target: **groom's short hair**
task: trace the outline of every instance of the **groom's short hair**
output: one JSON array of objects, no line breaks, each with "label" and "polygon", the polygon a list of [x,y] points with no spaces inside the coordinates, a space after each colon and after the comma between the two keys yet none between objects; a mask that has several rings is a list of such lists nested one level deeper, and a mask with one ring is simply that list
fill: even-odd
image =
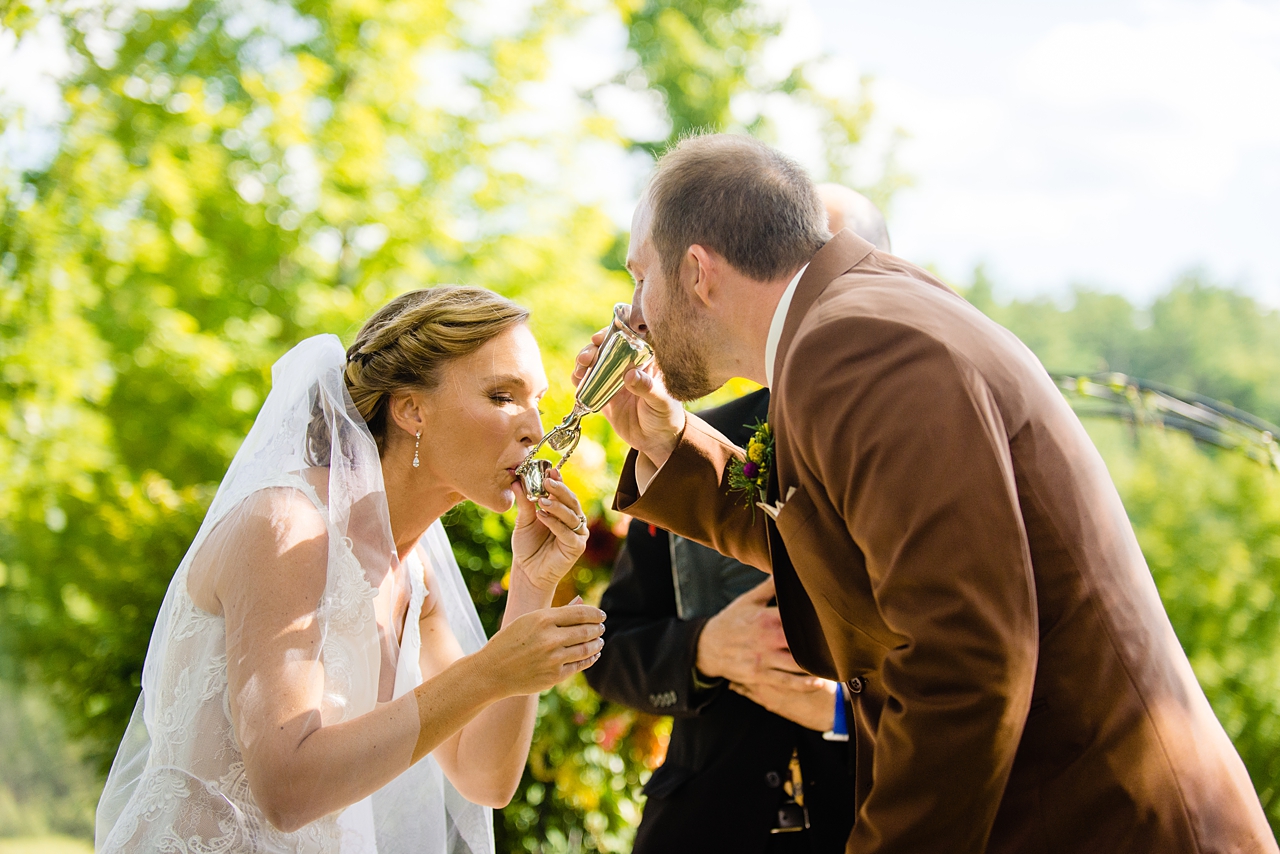
[{"label": "groom's short hair", "polygon": [[812,181],[798,164],[766,145],[745,135],[707,134],[684,138],[659,159],[647,191],[652,214],[651,234],[665,277],[674,281],[685,253],[694,243],[717,251],[738,271],[758,281],[771,280],[799,268],[830,238],[825,209]]}]

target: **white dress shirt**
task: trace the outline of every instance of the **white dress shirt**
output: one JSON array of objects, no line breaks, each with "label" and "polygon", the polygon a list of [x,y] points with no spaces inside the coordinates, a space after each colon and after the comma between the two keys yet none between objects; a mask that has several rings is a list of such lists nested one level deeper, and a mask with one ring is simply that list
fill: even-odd
[{"label": "white dress shirt", "polygon": [[772,319],[766,342],[765,365],[767,384],[771,388],[774,380],[774,368],[776,357],[788,310],[800,280],[807,268],[807,262],[790,282],[781,297]]}]

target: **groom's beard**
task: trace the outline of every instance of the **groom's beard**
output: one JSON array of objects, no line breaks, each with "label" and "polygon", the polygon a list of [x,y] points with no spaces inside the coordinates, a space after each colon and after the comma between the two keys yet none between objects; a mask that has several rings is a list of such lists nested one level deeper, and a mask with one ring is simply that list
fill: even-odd
[{"label": "groom's beard", "polygon": [[692,300],[676,299],[684,304],[670,307],[660,328],[650,323],[647,337],[654,350],[655,358],[662,373],[666,389],[676,400],[687,402],[703,398],[720,387],[711,380],[707,361],[696,342],[708,340],[711,331],[698,314]]}]

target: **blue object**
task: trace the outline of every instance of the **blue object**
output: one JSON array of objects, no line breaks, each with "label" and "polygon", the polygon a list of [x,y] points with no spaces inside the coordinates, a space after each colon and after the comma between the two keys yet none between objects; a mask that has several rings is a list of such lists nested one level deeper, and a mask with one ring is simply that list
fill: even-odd
[{"label": "blue object", "polygon": [[836,682],[835,703],[833,726],[831,730],[823,734],[824,739],[830,741],[849,741],[846,711],[844,699],[844,687],[842,683]]}]

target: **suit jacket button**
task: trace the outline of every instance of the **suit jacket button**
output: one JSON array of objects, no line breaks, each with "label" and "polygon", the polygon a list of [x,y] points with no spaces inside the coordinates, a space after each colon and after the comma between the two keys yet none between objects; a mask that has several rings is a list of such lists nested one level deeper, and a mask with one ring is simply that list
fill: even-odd
[{"label": "suit jacket button", "polygon": [[775,771],[770,771],[766,773],[765,778],[766,784],[771,788],[778,788],[781,784],[781,776]]},{"label": "suit jacket button", "polygon": [[855,676],[846,683],[847,687],[851,694],[858,694],[862,692],[864,685],[864,683],[861,677]]}]

